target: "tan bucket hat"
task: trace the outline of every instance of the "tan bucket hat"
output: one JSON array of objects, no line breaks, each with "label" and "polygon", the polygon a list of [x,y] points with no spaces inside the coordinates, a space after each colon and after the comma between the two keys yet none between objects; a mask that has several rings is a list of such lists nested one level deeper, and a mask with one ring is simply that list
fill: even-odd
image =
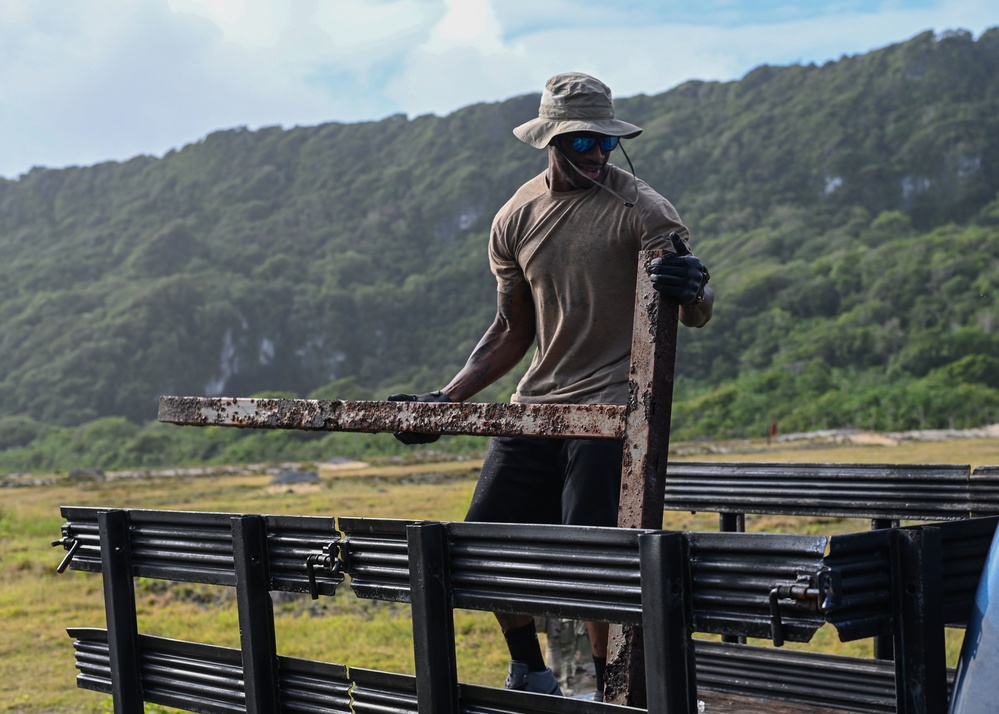
[{"label": "tan bucket hat", "polygon": [[631,139],[642,133],[642,128],[615,118],[611,89],[599,80],[589,75],[577,72],[556,74],[547,81],[541,99],[538,118],[529,121],[515,128],[513,132],[518,139],[536,148],[542,149],[547,147],[553,137],[564,133],[585,131]]}]

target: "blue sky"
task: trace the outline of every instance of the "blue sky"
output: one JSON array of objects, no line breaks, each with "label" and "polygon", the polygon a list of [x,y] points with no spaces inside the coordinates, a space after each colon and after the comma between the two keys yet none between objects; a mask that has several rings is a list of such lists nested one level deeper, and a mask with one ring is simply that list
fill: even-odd
[{"label": "blue sky", "polygon": [[236,127],[309,126],[331,121],[377,120],[392,114],[446,114],[466,105],[540,91],[548,75],[567,70],[587,71],[608,83],[617,97],[663,92],[689,79],[735,80],[761,64],[821,63],[903,41],[923,31],[968,30],[976,36],[999,23],[999,3],[991,0],[555,0],[0,0],[0,177],[16,178],[34,166],[57,168],[154,155],[198,141],[212,131]]}]

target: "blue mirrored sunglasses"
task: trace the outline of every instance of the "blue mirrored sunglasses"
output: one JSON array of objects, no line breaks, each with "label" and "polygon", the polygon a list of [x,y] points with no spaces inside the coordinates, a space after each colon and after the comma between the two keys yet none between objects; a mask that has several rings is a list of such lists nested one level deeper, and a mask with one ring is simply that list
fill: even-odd
[{"label": "blue mirrored sunglasses", "polygon": [[605,153],[613,151],[619,144],[619,137],[613,136],[607,136],[599,138],[588,136],[575,136],[571,137],[571,146],[573,150],[578,153],[587,153],[597,144],[599,144],[600,150]]}]

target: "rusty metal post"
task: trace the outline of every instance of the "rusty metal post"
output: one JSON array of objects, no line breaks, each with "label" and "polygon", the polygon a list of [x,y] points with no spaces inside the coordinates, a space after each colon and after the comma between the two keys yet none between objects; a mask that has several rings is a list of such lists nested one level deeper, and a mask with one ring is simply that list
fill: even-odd
[{"label": "rusty metal post", "polygon": [[[625,438],[618,526],[625,528],[645,528],[660,529],[662,525],[671,418],[678,321],[678,305],[674,302],[662,299],[649,280],[647,270],[650,262],[665,251],[643,251],[639,259],[628,401],[625,417]],[[605,701],[645,708],[646,688],[642,633],[639,627],[611,625]]]},{"label": "rusty metal post", "polygon": [[668,455],[678,320],[677,303],[661,299],[648,277],[647,265],[664,251],[643,251],[639,262],[628,399],[625,416],[625,442],[618,526],[626,528],[662,528],[666,471]]}]

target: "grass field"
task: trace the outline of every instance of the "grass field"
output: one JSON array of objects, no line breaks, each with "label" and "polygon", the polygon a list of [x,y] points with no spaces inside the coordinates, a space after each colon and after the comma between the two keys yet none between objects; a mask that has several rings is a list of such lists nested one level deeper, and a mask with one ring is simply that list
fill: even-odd
[{"label": "grass field", "polygon": [[[317,486],[273,488],[268,473],[238,473],[216,476],[183,476],[74,482],[60,477],[51,485],[5,489],[0,514],[0,617],[8,629],[0,640],[0,712],[86,713],[111,711],[108,697],[76,688],[73,649],[65,628],[73,626],[105,626],[100,576],[69,571],[54,572],[64,553],[48,544],[60,536],[60,505],[286,514],[461,520],[471,495],[480,462],[473,460],[442,463],[387,464],[341,470],[324,476]],[[345,586],[334,598],[275,597],[276,627],[280,654],[344,663],[352,666],[412,673],[413,665],[410,619],[407,606],[356,600]],[[940,442],[905,442],[891,446],[837,446],[818,444],[767,447],[761,443],[732,444],[726,453],[709,453],[703,445],[675,445],[677,459],[699,460],[839,463],[942,463],[999,464],[999,438]],[[238,647],[238,627],[233,593],[228,589],[137,580],[136,587],[140,632]],[[460,680],[499,686],[506,671],[505,646],[490,614],[456,612]],[[756,517],[747,524],[751,530],[832,533],[865,530],[870,524],[836,519],[813,521]],[[717,530],[715,514],[667,513],[665,528],[684,530]],[[839,644],[834,632],[821,629],[812,645],[830,651],[869,655],[870,642]],[[949,658],[953,664],[960,641],[960,633],[950,633]]]}]

